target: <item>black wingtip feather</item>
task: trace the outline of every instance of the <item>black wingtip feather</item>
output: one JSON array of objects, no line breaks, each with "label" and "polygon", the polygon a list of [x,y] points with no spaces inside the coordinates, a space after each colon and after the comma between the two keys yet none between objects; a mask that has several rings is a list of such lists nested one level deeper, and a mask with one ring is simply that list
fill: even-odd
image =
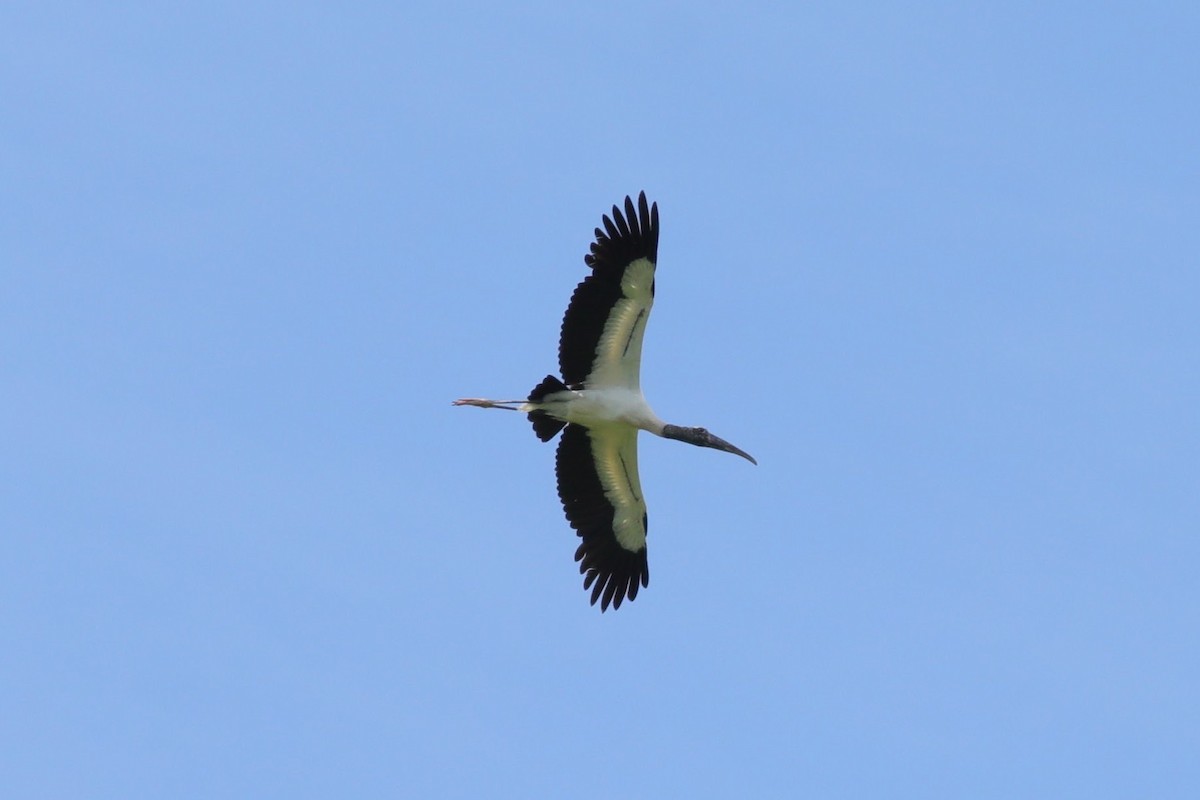
[{"label": "black wingtip feather", "polygon": [[[607,215],[603,215],[602,220],[609,239],[617,239],[621,237],[622,233],[614,222]],[[614,205],[613,212],[615,217],[623,222],[624,221]]]},{"label": "black wingtip feather", "polygon": [[[618,233],[621,237],[628,237],[632,235],[629,222],[626,216],[633,218],[633,214],[622,215],[615,205],[613,208],[613,217],[615,221]],[[632,205],[628,197],[626,199],[626,208],[629,209]],[[632,220],[634,228],[636,229],[637,220],[634,217]]]},{"label": "black wingtip feather", "polygon": [[595,240],[590,247],[590,253],[584,257],[585,263],[594,269],[610,267],[622,269],[632,261],[644,257],[656,263],[659,234],[659,225],[657,203],[649,204],[644,191],[639,194],[636,207],[631,197],[627,196],[624,202],[624,212],[619,206],[613,205],[611,219],[608,214],[601,217],[605,229],[595,228]]},{"label": "black wingtip feather", "polygon": [[[633,202],[628,195],[625,199],[625,219],[628,223],[627,235],[639,236],[641,232],[640,222],[635,210]],[[640,196],[644,197],[644,191]]]}]

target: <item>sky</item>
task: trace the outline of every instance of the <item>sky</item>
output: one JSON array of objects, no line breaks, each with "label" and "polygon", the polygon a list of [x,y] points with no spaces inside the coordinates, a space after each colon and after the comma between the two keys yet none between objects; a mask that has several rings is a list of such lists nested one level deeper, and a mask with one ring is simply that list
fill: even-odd
[{"label": "sky", "polygon": [[[616,3],[5,3],[0,19],[0,795],[13,798],[436,797],[1193,798],[1200,789],[1200,316],[1200,13],[1194,3]],[[643,390],[665,421],[706,427],[757,457],[759,464],[643,434],[639,470],[649,506],[651,585],[614,613],[588,606],[553,480],[554,454],[518,416],[449,405],[458,396],[520,397],[555,368],[559,325],[601,213],[643,189],[661,210],[658,292],[643,355]]]}]

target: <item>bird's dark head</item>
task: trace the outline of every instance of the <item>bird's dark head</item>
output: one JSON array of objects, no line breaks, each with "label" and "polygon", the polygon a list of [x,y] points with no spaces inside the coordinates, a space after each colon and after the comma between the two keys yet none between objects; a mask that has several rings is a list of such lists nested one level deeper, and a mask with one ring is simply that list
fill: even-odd
[{"label": "bird's dark head", "polygon": [[666,424],[663,428],[662,437],[686,442],[694,445],[716,449],[743,457],[757,466],[756,460],[752,456],[726,441],[712,434],[706,429],[702,427],[687,427]]}]

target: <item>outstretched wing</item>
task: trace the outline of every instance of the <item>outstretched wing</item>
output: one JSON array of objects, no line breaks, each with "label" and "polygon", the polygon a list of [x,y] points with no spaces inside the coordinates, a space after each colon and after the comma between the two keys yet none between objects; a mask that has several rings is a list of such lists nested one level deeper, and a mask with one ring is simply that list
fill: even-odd
[{"label": "outstretched wing", "polygon": [[637,430],[627,426],[599,426],[593,429],[570,423],[564,430],[558,446],[556,469],[559,495],[568,520],[582,540],[574,556],[584,577],[584,589],[591,589],[591,604],[601,601],[602,612],[611,605],[618,609],[624,599],[634,600],[640,588],[648,585],[646,538],[648,520],[637,468]]},{"label": "outstretched wing", "polygon": [[591,386],[625,386],[636,389],[640,387],[640,364],[643,334],[653,302],[659,228],[657,204],[649,205],[643,191],[636,207],[629,197],[625,198],[624,211],[613,205],[612,217],[603,216],[604,230],[595,228],[595,240],[584,260],[593,272],[577,286],[563,320],[559,350],[559,360],[563,381],[572,388]]}]

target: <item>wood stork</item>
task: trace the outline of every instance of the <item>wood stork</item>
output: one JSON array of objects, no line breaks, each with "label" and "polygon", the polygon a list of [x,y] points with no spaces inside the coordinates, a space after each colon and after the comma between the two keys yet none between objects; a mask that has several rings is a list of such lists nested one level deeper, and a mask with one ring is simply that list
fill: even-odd
[{"label": "wood stork", "polygon": [[593,605],[600,600],[602,613],[611,605],[618,609],[624,599],[634,600],[640,587],[649,586],[646,542],[648,519],[637,467],[637,432],[642,429],[659,436],[736,454],[756,464],[752,456],[701,428],[666,424],[654,414],[641,392],[639,375],[644,331],[654,299],[659,226],[657,203],[649,206],[644,192],[640,193],[636,209],[631,198],[625,197],[624,211],[613,205],[611,218],[606,214],[584,261],[593,271],[575,289],[562,323],[559,350],[560,379],[549,374],[523,401],[499,401],[464,397],[453,404],[526,412],[538,438],[547,442],[562,430],[556,457],[557,488],[568,521],[582,540],[575,554]]}]

